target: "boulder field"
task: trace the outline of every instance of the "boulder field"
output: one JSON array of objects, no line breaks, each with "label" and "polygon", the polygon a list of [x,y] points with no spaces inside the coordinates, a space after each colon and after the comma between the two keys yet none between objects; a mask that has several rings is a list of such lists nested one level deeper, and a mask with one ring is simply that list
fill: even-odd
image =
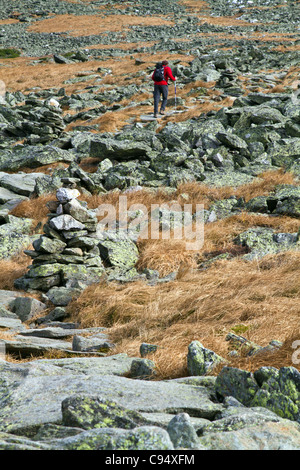
[{"label": "boulder field", "polygon": [[[184,224],[191,225],[201,217],[204,227],[243,213],[274,221],[284,217],[300,219],[300,187],[299,2],[291,0],[254,1],[208,0],[204,2],[138,0],[102,2],[37,1],[5,3],[1,6],[0,77],[6,88],[0,97],[0,260],[8,262],[23,251],[31,262],[25,274],[14,280],[14,290],[0,289],[0,450],[21,450],[296,450],[300,449],[300,371],[295,367],[260,367],[253,372],[229,366],[228,360],[194,339],[186,350],[187,377],[158,381],[155,362],[149,357],[159,346],[142,342],[138,358],[117,352],[104,326],[85,328],[68,317],[67,306],[89,286],[99,282],[123,284],[138,281],[150,286],[174,281],[177,271],[162,277],[157,270],[137,268],[140,255],[137,242],[143,225],[124,229],[118,220],[107,231],[99,222],[97,209],[91,209],[79,196],[124,195],[142,190],[153,196],[166,192],[172,197],[181,183],[201,184],[211,188],[235,188],[260,181],[264,172],[279,172],[292,175],[294,183],[280,184],[266,194],[246,199],[234,196],[214,200],[204,209],[184,214]],[[300,249],[300,231],[278,231],[266,223],[243,230],[231,240],[245,262]],[[177,81],[177,97],[170,93],[166,115],[153,119],[151,74],[156,58],[165,53]],[[30,70],[44,66],[66,71],[59,85],[22,87],[18,81],[9,82],[15,61],[25,59]],[[32,218],[12,215],[19,205],[49,195],[47,222],[37,228]],[[235,355],[241,347],[249,358],[282,348],[282,342],[273,339],[265,348],[230,331],[225,339],[233,345]],[[182,211],[159,206],[153,218],[168,230],[182,224]],[[216,259],[232,259],[229,251],[206,261],[199,268],[208,270]],[[106,27],[113,18],[120,25],[107,32]],[[59,358],[40,358],[55,353]],[[98,24],[99,32],[94,29],[92,19]],[[60,19],[65,18],[65,29],[61,26]],[[51,30],[56,19],[58,30]]]}]

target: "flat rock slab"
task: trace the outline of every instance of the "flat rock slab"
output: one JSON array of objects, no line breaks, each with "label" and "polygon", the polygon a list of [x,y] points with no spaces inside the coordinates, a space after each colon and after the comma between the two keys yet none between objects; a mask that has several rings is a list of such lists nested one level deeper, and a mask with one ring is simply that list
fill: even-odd
[{"label": "flat rock slab", "polygon": [[140,117],[141,121],[145,122],[146,121],[154,121],[158,119],[156,118],[152,115],[140,115]]},{"label": "flat rock slab", "polygon": [[[22,336],[31,337],[35,337],[55,339],[60,339],[65,338],[76,335],[83,334],[95,334],[100,335],[104,328],[78,329],[69,329],[57,327],[44,327],[46,328],[29,329],[21,333]],[[102,336],[106,338],[105,334],[100,336]]]},{"label": "flat rock slab", "polygon": [[[43,370],[30,372],[33,363],[22,368],[10,366],[5,374],[5,366],[0,363],[1,377],[7,383],[6,377],[15,380],[9,384],[10,394],[9,401],[7,401],[7,386],[3,385],[0,389],[0,431],[10,432],[46,423],[58,423],[62,420],[61,405],[62,401],[69,396],[76,394],[98,395],[105,399],[112,400],[116,403],[130,410],[149,412],[177,413],[184,411],[193,416],[209,419],[213,419],[217,413],[223,409],[222,405],[214,403],[210,400],[210,393],[205,387],[167,382],[155,382],[130,379],[113,375],[104,375],[91,373],[91,368],[83,374],[79,368],[73,369],[59,368],[50,361],[49,375],[46,375],[47,365],[43,360]],[[108,358],[93,358],[100,362]],[[68,365],[74,368],[74,358]]]},{"label": "flat rock slab", "polygon": [[14,291],[4,290],[0,290],[0,306],[1,306],[7,309],[13,308],[15,299],[18,297],[24,297],[24,293]]},{"label": "flat rock slab", "polygon": [[30,174],[23,173],[9,174],[2,172],[0,174],[0,186],[17,194],[28,197],[33,193],[35,186],[36,180],[44,176],[40,173],[28,173]]},{"label": "flat rock slab", "polygon": [[26,327],[22,324],[21,320],[13,318],[5,317],[0,317],[0,328],[19,329],[24,329],[25,331]]},{"label": "flat rock slab", "polygon": [[47,352],[55,350],[58,351],[72,351],[72,342],[64,341],[56,339],[42,338],[30,337],[30,340],[28,337],[24,337],[20,335],[16,335],[13,340],[2,340],[5,346],[7,354],[8,353],[20,354],[22,358],[23,357],[31,355],[41,355]]},{"label": "flat rock slab", "polygon": [[[1,187],[0,188],[0,204],[4,204],[10,201],[17,201],[21,202],[23,200],[28,200],[28,198],[24,196],[16,195],[16,193],[11,191],[11,190]],[[0,183],[1,185],[1,180]]]}]

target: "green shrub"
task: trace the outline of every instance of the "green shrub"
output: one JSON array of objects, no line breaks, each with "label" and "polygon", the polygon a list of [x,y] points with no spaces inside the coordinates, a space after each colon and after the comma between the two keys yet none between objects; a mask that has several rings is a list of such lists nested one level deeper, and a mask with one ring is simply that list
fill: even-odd
[{"label": "green shrub", "polygon": [[19,51],[15,49],[6,48],[2,48],[1,50],[0,48],[0,59],[11,58],[15,58],[20,56],[20,51]]},{"label": "green shrub", "polygon": [[242,324],[238,324],[240,325],[237,325],[231,328],[231,329],[234,333],[238,335],[241,334],[245,333],[249,328],[250,327]]}]

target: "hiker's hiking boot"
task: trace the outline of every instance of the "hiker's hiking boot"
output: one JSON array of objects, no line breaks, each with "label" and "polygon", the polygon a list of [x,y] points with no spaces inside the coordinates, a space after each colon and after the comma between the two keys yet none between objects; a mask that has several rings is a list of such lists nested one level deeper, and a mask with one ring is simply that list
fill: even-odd
[{"label": "hiker's hiking boot", "polygon": [[155,112],[154,117],[155,118],[159,117],[158,116]]},{"label": "hiker's hiking boot", "polygon": [[165,115],[165,112],[161,110],[160,113],[161,115]]}]

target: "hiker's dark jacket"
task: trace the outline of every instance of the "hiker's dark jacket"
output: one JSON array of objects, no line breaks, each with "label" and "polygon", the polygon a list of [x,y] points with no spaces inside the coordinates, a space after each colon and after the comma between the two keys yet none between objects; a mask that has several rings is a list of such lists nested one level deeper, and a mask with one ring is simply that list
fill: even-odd
[{"label": "hiker's dark jacket", "polygon": [[153,77],[154,75],[154,71],[152,75],[152,80],[154,81],[155,85],[168,85],[168,80],[170,79],[173,81],[177,80],[176,79],[173,75],[170,67],[168,66],[164,66],[164,74],[165,80],[159,81],[155,81]]}]

